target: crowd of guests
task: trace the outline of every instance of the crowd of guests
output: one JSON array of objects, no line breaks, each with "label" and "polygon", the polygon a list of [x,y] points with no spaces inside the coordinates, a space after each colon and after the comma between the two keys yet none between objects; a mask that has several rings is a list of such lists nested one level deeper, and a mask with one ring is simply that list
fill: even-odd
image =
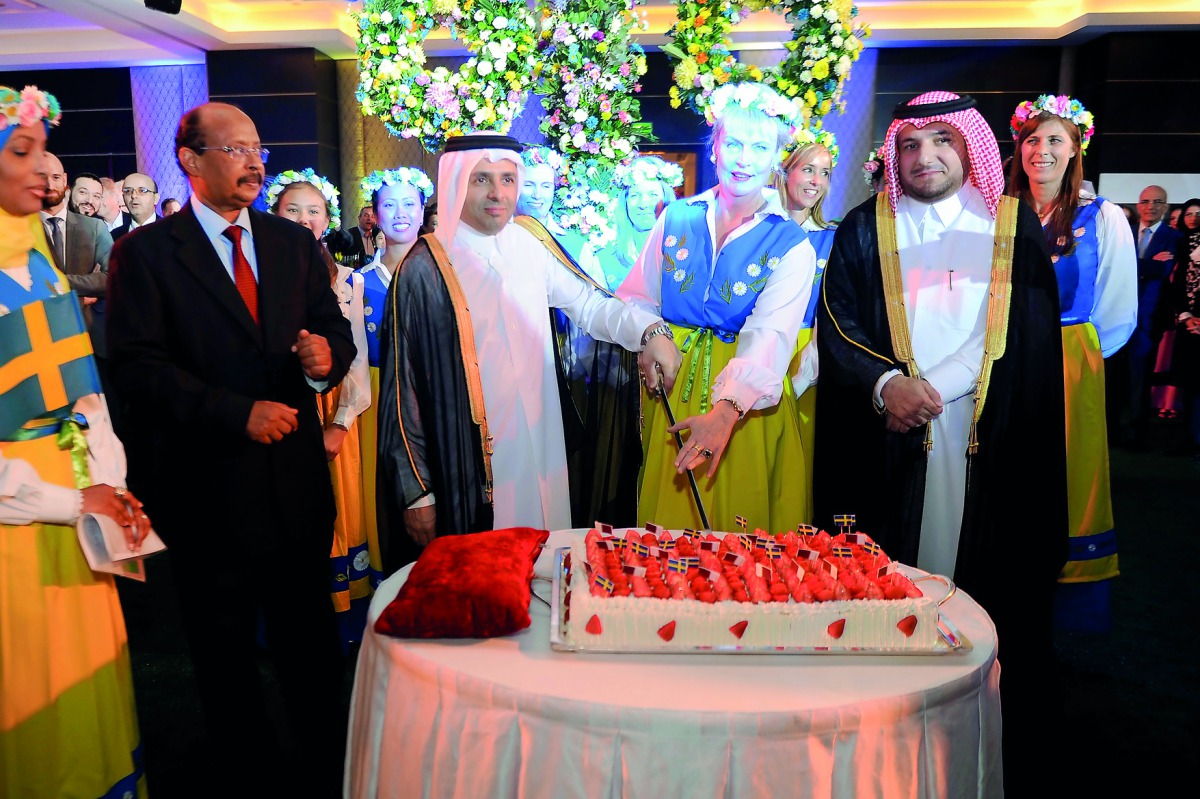
[{"label": "crowd of guests", "polygon": [[[1200,401],[1194,376],[1200,314],[1200,199],[1184,203],[1174,232],[1162,188],[1143,191],[1136,239],[1120,208],[1084,188],[1082,161],[1093,131],[1079,103],[1046,95],[1017,108],[1016,152],[1005,175],[994,136],[969,97],[930,91],[898,106],[883,145],[863,169],[876,194],[835,225],[823,208],[839,155],[831,136],[806,130],[794,107],[765,85],[744,82],[715,91],[710,146],[717,186],[681,199],[682,171],[657,156],[638,155],[616,171],[615,238],[606,239],[554,201],[569,179],[560,154],[490,133],[450,138],[434,180],[415,167],[369,174],[355,226],[342,227],[339,190],[310,169],[270,176],[254,122],[235,106],[208,102],[181,118],[175,151],[193,192],[184,202],[161,197],[150,175],[68,177],[45,143],[61,112],[48,94],[0,89],[0,103],[15,107],[0,135],[0,321],[25,325],[65,297],[92,346],[74,354],[65,392],[26,401],[14,383],[0,385],[0,549],[30,562],[1,576],[0,628],[22,645],[24,670],[0,672],[0,754],[6,763],[0,794],[51,796],[144,790],[124,628],[112,579],[88,571],[72,527],[84,512],[112,516],[134,550],[151,522],[167,544],[209,734],[227,754],[227,768],[271,791],[281,746],[268,715],[255,654],[264,641],[280,681],[297,758],[288,772],[311,795],[338,794],[347,709],[339,705],[348,644],[361,638],[372,588],[440,536],[520,526],[559,530],[593,523],[735,530],[741,521],[775,532],[849,513],[895,559],[951,576],[993,615],[1003,644],[1007,781],[1019,787],[1046,744],[1035,720],[1056,697],[1044,670],[1055,614],[1061,624],[1103,627],[1118,553],[1108,485],[1104,359],[1125,350],[1131,401],[1150,403],[1152,374],[1167,358],[1195,446],[1200,440]],[[1043,511],[1027,521],[1039,543],[1018,602],[1000,569],[1014,496]],[[28,675],[67,661],[79,674],[30,692]],[[102,750],[87,733],[99,724],[107,729]]]}]

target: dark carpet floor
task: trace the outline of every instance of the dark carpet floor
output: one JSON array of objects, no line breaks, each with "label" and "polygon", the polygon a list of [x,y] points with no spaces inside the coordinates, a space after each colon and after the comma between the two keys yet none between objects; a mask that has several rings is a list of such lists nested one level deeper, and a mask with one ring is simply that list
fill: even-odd
[{"label": "dark carpet floor", "polygon": [[[1200,759],[1200,593],[1197,572],[1200,562],[1200,467],[1191,456],[1167,455],[1183,434],[1175,420],[1154,420],[1145,446],[1135,451],[1112,448],[1111,470],[1122,574],[1113,585],[1113,627],[1107,633],[1059,633],[1056,642],[1058,660],[1067,688],[1065,716],[1046,719],[1058,744],[1046,753],[1044,768],[1064,777],[1053,782],[1071,786],[1054,794],[1092,799],[1166,796],[1168,789],[1193,774]],[[161,558],[148,561],[150,581],[143,585],[121,580],[150,794],[156,799],[203,796],[201,777],[221,770],[219,747],[206,742],[185,642],[180,634],[168,560]],[[352,682],[353,652],[344,685],[330,688],[343,691],[348,703]],[[264,658],[263,672],[269,687],[274,685]]]}]

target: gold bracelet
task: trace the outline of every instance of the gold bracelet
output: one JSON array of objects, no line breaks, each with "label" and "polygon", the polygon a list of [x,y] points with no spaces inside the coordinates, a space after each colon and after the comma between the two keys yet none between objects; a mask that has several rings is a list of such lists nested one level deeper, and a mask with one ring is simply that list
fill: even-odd
[{"label": "gold bracelet", "polygon": [[729,396],[725,396],[718,399],[717,402],[725,401],[731,404],[737,413],[739,420],[743,419],[747,412],[736,398]]}]

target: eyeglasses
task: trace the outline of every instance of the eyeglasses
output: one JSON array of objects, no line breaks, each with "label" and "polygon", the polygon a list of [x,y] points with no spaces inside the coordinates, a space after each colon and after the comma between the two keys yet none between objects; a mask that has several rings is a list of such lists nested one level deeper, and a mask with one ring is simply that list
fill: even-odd
[{"label": "eyeglasses", "polygon": [[231,159],[235,160],[240,159],[244,159],[249,156],[257,156],[265,165],[269,156],[269,150],[264,147],[237,147],[226,146],[222,147],[208,147],[196,148],[198,152],[209,151],[222,151],[228,154]]},{"label": "eyeglasses", "polygon": [[126,187],[122,189],[122,194],[127,196],[136,193],[142,195],[150,194],[156,192],[152,189],[147,187]]},{"label": "eyeglasses", "polygon": [[1155,199],[1151,200],[1147,199],[1145,200],[1139,200],[1137,204],[1140,205],[1153,205],[1158,206],[1166,204],[1166,200],[1160,199]]}]

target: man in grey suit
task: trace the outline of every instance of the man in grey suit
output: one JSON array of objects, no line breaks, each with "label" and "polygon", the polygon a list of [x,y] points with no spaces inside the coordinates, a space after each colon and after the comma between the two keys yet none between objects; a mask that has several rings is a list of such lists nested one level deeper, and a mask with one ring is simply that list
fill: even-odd
[{"label": "man in grey suit", "polygon": [[69,285],[82,299],[84,317],[92,337],[96,355],[101,358],[105,356],[103,326],[93,323],[93,304],[106,297],[109,260],[113,242],[104,221],[71,211],[67,208],[68,192],[68,180],[61,161],[51,153],[46,153],[44,176],[48,185],[43,201],[43,209],[40,214],[58,268],[66,275]]}]

